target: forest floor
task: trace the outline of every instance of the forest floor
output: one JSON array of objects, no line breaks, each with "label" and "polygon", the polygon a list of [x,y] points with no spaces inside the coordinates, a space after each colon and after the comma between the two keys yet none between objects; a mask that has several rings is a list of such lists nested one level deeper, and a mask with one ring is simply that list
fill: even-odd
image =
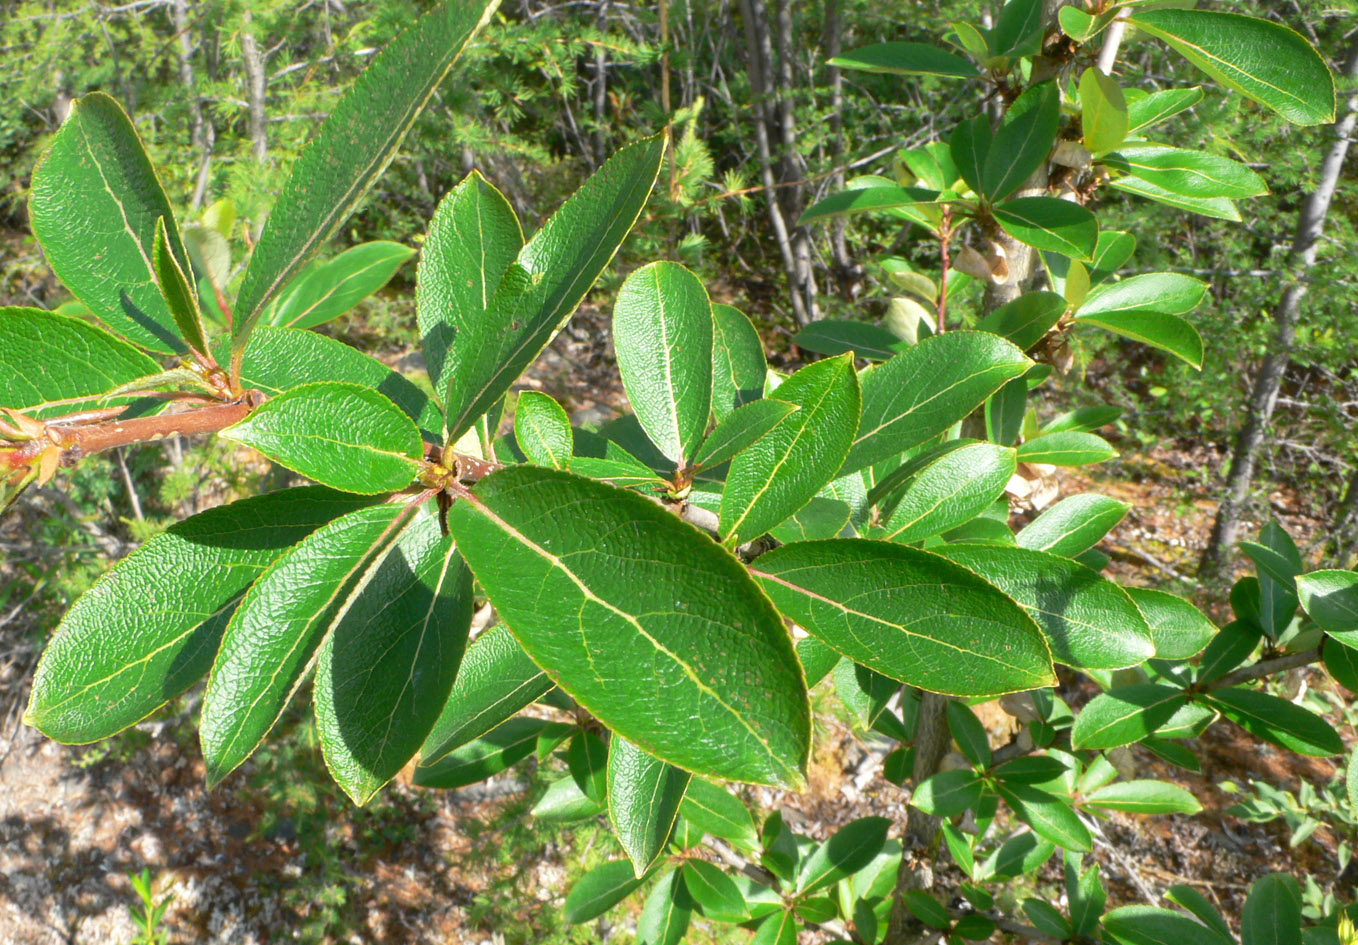
[{"label": "forest floor", "polygon": [[[183,717],[164,714],[109,742],[87,747],[60,747],[17,723],[36,651],[36,628],[0,613],[0,941],[9,945],[76,945],[130,942],[136,932],[127,910],[135,901],[126,873],[149,868],[160,892],[174,896],[166,918],[171,942],[237,945],[289,941],[397,943],[526,943],[606,940],[635,921],[635,903],[575,932],[561,927],[557,911],[573,877],[601,857],[608,843],[597,826],[542,827],[526,813],[543,783],[531,768],[464,791],[421,792],[398,780],[367,810],[353,810],[336,793],[309,783],[324,771],[300,724],[289,746],[266,752],[215,792],[206,791],[193,726]],[[1284,826],[1248,824],[1224,813],[1236,799],[1221,789],[1223,779],[1243,784],[1252,778],[1295,791],[1300,778],[1320,786],[1335,773],[1329,762],[1280,754],[1223,722],[1190,744],[1203,763],[1200,775],[1169,767],[1146,753],[1134,758],[1142,775],[1176,781],[1193,791],[1205,808],[1199,816],[1146,818],[1116,813],[1102,825],[1092,859],[1101,864],[1114,901],[1156,901],[1174,882],[1196,885],[1235,922],[1250,882],[1271,870],[1308,870],[1324,881],[1335,875],[1337,839],[1324,827],[1297,850],[1289,850]],[[1115,556],[1110,569],[1123,583],[1194,588],[1186,578],[1207,535],[1213,507],[1198,469],[1220,466],[1220,456],[1166,444],[1127,454],[1097,477],[1058,477],[1060,495],[1091,487],[1129,502],[1133,510],[1103,546]],[[851,818],[873,812],[903,820],[904,793],[873,775],[882,755],[837,717],[828,718],[812,766],[809,791],[799,796],[755,789],[746,798],[763,810],[782,809],[794,828],[821,837]],[[614,416],[622,395],[608,351],[586,320],[576,332],[564,333],[534,369],[527,384],[557,396],[577,423],[599,424]],[[1268,497],[1274,513],[1303,542],[1318,532],[1301,499],[1283,491]],[[1009,740],[1008,715],[982,711],[997,744]],[[962,878],[950,864],[939,875],[944,889]],[[1076,685],[1062,694],[1078,703],[1094,695]],[[1319,669],[1301,675],[1310,685],[1329,685]],[[1058,882],[1054,860],[1041,881]],[[418,355],[396,361],[408,370]]]}]

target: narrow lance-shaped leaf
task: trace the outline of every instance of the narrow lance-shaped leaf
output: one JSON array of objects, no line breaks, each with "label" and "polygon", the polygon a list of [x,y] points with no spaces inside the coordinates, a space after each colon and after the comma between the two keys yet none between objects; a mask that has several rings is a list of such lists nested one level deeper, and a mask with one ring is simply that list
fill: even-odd
[{"label": "narrow lance-shaped leaf", "polygon": [[371,241],[354,246],[311,270],[291,285],[272,312],[271,322],[276,325],[303,329],[314,328],[344,314],[385,286],[400,267],[415,254],[414,250],[399,243],[388,241]]},{"label": "narrow lance-shaped leaf", "polygon": [[[568,735],[570,727],[531,717],[519,716],[507,720],[484,734],[464,744],[433,761],[418,765],[411,780],[417,786],[451,789],[477,783],[503,771],[534,754],[553,725],[562,725]],[[562,739],[557,737],[552,743],[553,748]],[[571,778],[564,778],[573,786]],[[576,788],[576,794],[583,797]]]},{"label": "narrow lance-shaped leaf", "polygon": [[640,887],[643,881],[635,875],[630,861],[621,859],[606,862],[588,872],[576,882],[566,897],[561,914],[568,924],[577,924],[589,921],[603,914]]},{"label": "narrow lance-shaped leaf", "polygon": [[611,157],[543,226],[522,249],[493,294],[484,316],[463,326],[450,341],[444,366],[446,382],[447,443],[452,443],[503,395],[567,320],[614,255],[638,217],[657,176],[666,145],[665,136],[658,135],[625,147]]},{"label": "narrow lance-shaped leaf", "polygon": [[829,65],[844,69],[904,75],[936,75],[967,78],[978,74],[974,65],[965,59],[945,50],[926,44],[910,42],[886,42],[858,48],[830,60]]},{"label": "narrow lance-shaped leaf", "polygon": [[1318,757],[1326,757],[1342,753],[1345,747],[1337,732],[1325,719],[1284,699],[1258,690],[1239,688],[1214,690],[1206,700],[1224,716],[1255,736],[1300,754]]},{"label": "narrow lance-shaped leaf", "polygon": [[140,346],[162,354],[185,351],[173,317],[158,287],[153,252],[157,221],[165,219],[169,249],[185,270],[188,266],[172,208],[129,117],[114,99],[97,91],[73,101],[69,115],[33,171],[29,211],[31,226],[48,262],[63,284],[105,324]]},{"label": "narrow lance-shaped leaf", "polygon": [[901,542],[914,541],[944,532],[979,515],[1002,493],[1015,471],[1017,461],[1014,449],[983,443],[977,443],[951,451],[928,465],[906,486],[885,526],[888,539]]},{"label": "narrow lance-shaped leaf", "polygon": [[292,279],[357,206],[370,187],[390,163],[405,136],[467,42],[498,8],[498,0],[445,0],[397,37],[358,77],[298,157],[254,249],[237,297],[232,346],[239,351],[271,299]]},{"label": "narrow lance-shaped leaf", "polygon": [[780,423],[785,417],[799,409],[796,405],[779,400],[768,399],[754,401],[739,408],[726,417],[703,442],[694,460],[693,466],[700,468],[709,468],[730,459],[756,442]]},{"label": "narrow lance-shaped leaf", "polygon": [[279,556],[318,527],[371,501],[312,487],[254,497],[198,514],[155,536],[110,569],[69,609],[39,662],[25,720],[50,737],[65,743],[83,743],[106,737],[138,721],[197,681],[210,667],[224,629],[241,596],[258,575]]},{"label": "narrow lance-shaped leaf", "polygon": [[206,353],[208,349],[196,294],[179,262],[173,254],[164,217],[157,219],[153,243],[153,264],[162,295],[178,328],[180,335],[194,351]]},{"label": "narrow lance-shaped leaf", "polygon": [[641,877],[661,853],[672,832],[690,778],[689,774],[651,756],[620,736],[614,735],[610,740],[607,767],[607,793],[610,818],[619,841],[632,862],[637,876]]},{"label": "narrow lance-shaped leaf", "polygon": [[528,653],[562,688],[609,727],[654,756],[683,768],[737,780],[795,785],[801,783],[809,745],[809,708],[799,663],[780,618],[741,565],[706,536],[642,496],[568,474],[519,465],[488,476],[450,510],[449,526],[492,603]]}]

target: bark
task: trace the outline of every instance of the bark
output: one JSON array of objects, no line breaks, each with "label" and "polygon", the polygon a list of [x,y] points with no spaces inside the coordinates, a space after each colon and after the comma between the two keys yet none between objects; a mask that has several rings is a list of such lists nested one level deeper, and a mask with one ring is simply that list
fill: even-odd
[{"label": "bark", "polygon": [[[831,65],[827,72],[830,112],[830,158],[836,169],[830,179],[831,192],[843,191],[846,182],[843,168],[844,152],[843,117],[843,71]],[[840,296],[848,302],[856,299],[862,284],[863,268],[852,260],[849,254],[846,236],[846,220],[837,216],[830,225],[832,267],[840,288]],[[824,54],[828,61],[839,56],[842,46],[842,22],[840,0],[827,0],[825,10]]]},{"label": "bark", "polygon": [[247,10],[242,17],[241,44],[243,66],[247,82],[248,122],[254,160],[259,164],[267,160],[267,132],[265,103],[266,81],[262,55],[252,29],[252,14]]},{"label": "bark", "polygon": [[[1304,197],[1288,261],[1291,277],[1273,311],[1274,334],[1268,350],[1253,379],[1244,420],[1234,446],[1223,499],[1218,508],[1211,536],[1200,563],[1200,574],[1220,580],[1226,578],[1227,550],[1235,546],[1247,501],[1259,451],[1267,435],[1290,360],[1309,273],[1315,263],[1319,241],[1358,120],[1358,93],[1349,97],[1343,117],[1330,127],[1334,139],[1323,161],[1316,189]],[[1347,79],[1358,77],[1358,41],[1349,50],[1342,72]]]},{"label": "bark", "polygon": [[1342,499],[1336,511],[1324,551],[1323,558],[1327,567],[1351,569],[1355,545],[1358,545],[1358,467],[1349,477]]},{"label": "bark", "polygon": [[190,205],[193,210],[200,208],[205,198],[210,168],[212,149],[215,143],[215,133],[206,123],[193,67],[194,44],[189,21],[187,0],[174,0],[172,8],[172,20],[177,36],[177,57],[178,77],[188,104],[191,143],[200,156],[198,170]]},{"label": "bark", "polygon": [[[595,128],[594,137],[594,157],[596,167],[601,165],[607,160],[609,153],[607,126],[607,111],[608,67],[606,50],[602,44],[596,44],[594,54],[594,77],[593,100]],[[596,21],[600,34],[604,33],[607,27],[609,4],[608,0],[604,0],[599,5]]]}]

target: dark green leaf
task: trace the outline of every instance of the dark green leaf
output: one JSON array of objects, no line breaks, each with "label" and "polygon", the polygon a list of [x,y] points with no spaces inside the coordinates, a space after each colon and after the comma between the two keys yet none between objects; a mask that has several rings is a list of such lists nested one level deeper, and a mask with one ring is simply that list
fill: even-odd
[{"label": "dark green leaf", "polygon": [[831,356],[851,352],[858,358],[880,361],[888,359],[909,346],[889,330],[862,321],[823,319],[813,323],[793,337],[793,342],[805,350],[822,355]]},{"label": "dark green leaf", "polygon": [[1273,873],[1259,879],[1252,885],[1241,916],[1241,945],[1302,945],[1302,894],[1295,879],[1286,873]]},{"label": "dark green leaf", "polygon": [[[1094,546],[1125,517],[1130,508],[1129,504],[1109,497],[1093,493],[1081,493],[1062,500],[1046,510],[1016,535],[1016,543],[1019,547],[1048,552],[1066,557],[1074,557]],[[1092,436],[1088,434],[1061,433],[1040,439]],[[1026,455],[1020,449],[1020,459]]]},{"label": "dark green leaf", "polygon": [[652,757],[621,737],[614,734],[610,741],[607,768],[607,795],[611,822],[621,844],[631,860],[638,876],[642,876],[660,854],[671,834],[690,778],[689,774]]},{"label": "dark green leaf", "polygon": [[1351,692],[1358,693],[1358,651],[1335,640],[1329,640],[1324,643],[1322,650],[1323,661],[1326,669],[1334,679]]},{"label": "dark green leaf", "polygon": [[683,869],[684,884],[691,897],[701,910],[704,916],[717,921],[742,922],[749,918],[749,912],[738,885],[718,867],[703,860],[692,859],[685,862]]},{"label": "dark green leaf", "polygon": [[1012,301],[1001,306],[978,322],[977,330],[1002,336],[1024,351],[1031,348],[1058,322],[1067,309],[1067,303],[1062,296],[1052,292],[1038,291],[1024,293]]},{"label": "dark green leaf", "polygon": [[1190,886],[1183,884],[1177,884],[1166,890],[1165,897],[1190,912],[1205,925],[1218,932],[1229,941],[1231,937],[1230,928],[1217,910],[1202,893]]},{"label": "dark green leaf", "polygon": [[637,921],[636,945],[678,945],[683,939],[691,919],[693,903],[683,883],[683,879],[679,870],[671,870],[663,876],[652,889],[646,900],[641,914]]},{"label": "dark green leaf", "polygon": [[797,945],[797,921],[794,911],[782,908],[766,918],[758,928],[749,945]]},{"label": "dark green leaf", "polygon": [[974,518],[983,512],[1001,495],[1016,469],[1016,455],[1013,449],[977,442],[949,452],[924,467],[902,492],[885,526],[887,539],[908,542],[939,534]]},{"label": "dark green leaf", "polygon": [[1106,934],[1110,934],[1122,945],[1232,945],[1232,940],[1181,913],[1148,906],[1126,906],[1112,910],[1104,916],[1102,922]]},{"label": "dark green leaf", "polygon": [[892,822],[882,817],[866,817],[854,820],[839,830],[816,848],[802,863],[798,873],[796,886],[797,892],[805,894],[831,885],[865,868],[883,848]]},{"label": "dark green leaf", "polygon": [[1035,833],[1064,849],[1079,852],[1089,852],[1092,848],[1092,837],[1068,801],[1033,786],[1009,783],[997,784],[998,793],[1014,812],[1020,821],[1029,825]]},{"label": "dark green leaf", "polygon": [[156,220],[152,252],[154,272],[164,300],[171,313],[180,335],[194,351],[206,352],[208,348],[195,290],[188,280],[184,269],[174,255],[164,218]]},{"label": "dark green leaf", "polygon": [[1209,643],[1203,652],[1199,664],[1197,678],[1198,682],[1206,682],[1222,677],[1240,665],[1253,651],[1259,643],[1261,632],[1256,623],[1252,625],[1236,620],[1223,626]]},{"label": "dark green leaf", "polygon": [[1042,434],[1072,431],[1077,432],[1089,432],[1116,421],[1123,413],[1122,408],[1106,405],[1082,407],[1061,414],[1041,427]]},{"label": "dark green leaf", "polygon": [[1074,748],[1107,749],[1139,741],[1163,728],[1197,724],[1215,715],[1211,709],[1196,703],[1189,703],[1187,694],[1174,687],[1156,684],[1136,684],[1117,688],[1097,696],[1077,714],[1071,735],[1071,743]]},{"label": "dark green leaf", "polygon": [[983,194],[991,201],[1003,200],[1020,187],[1033,173],[1044,165],[1055,141],[1058,129],[1060,106],[1056,81],[1047,81],[1033,86],[1026,90],[1009,106],[1001,126],[995,134],[982,173]]},{"label": "dark green leaf", "polygon": [[1062,913],[1050,904],[1038,899],[1030,898],[1023,901],[1022,906],[1024,913],[1039,930],[1062,941],[1071,937],[1072,933],[1070,924]]},{"label": "dark green leaf", "polygon": [[993,132],[987,115],[978,115],[960,123],[954,130],[949,141],[950,155],[964,181],[979,197],[985,193],[982,184],[985,166],[992,144]]},{"label": "dark green leaf", "polygon": [[602,812],[600,804],[584,794],[574,778],[566,776],[550,784],[547,790],[530,812],[535,817],[548,822],[566,823],[594,818]]},{"label": "dark green leaf", "polygon": [[865,213],[871,213],[937,203],[940,196],[938,192],[916,187],[903,187],[889,183],[880,185],[859,186],[837,192],[819,201],[807,209],[798,220],[799,227],[837,217]]},{"label": "dark green leaf", "polygon": [[635,876],[629,860],[613,860],[606,862],[587,873],[576,882],[564,902],[562,916],[568,924],[580,924],[599,917],[640,887],[644,880]]},{"label": "dark green leaf", "polygon": [[584,795],[601,806],[605,803],[608,783],[607,770],[609,751],[608,745],[598,733],[582,729],[574,733],[570,740],[566,756],[570,774]]},{"label": "dark green leaf", "polygon": [[1217,627],[1190,602],[1174,595],[1147,588],[1127,587],[1126,590],[1148,621],[1155,644],[1156,656],[1161,659],[1174,660],[1187,659],[1199,653],[1217,633]]},{"label": "dark green leaf", "polygon": [[692,779],[680,805],[680,813],[684,819],[707,834],[729,841],[744,849],[752,849],[758,843],[758,835],[751,817],[745,806],[723,788],[700,779]]},{"label": "dark green leaf", "polygon": [[758,333],[747,317],[732,306],[714,303],[712,310],[714,320],[712,383],[713,413],[720,422],[738,407],[762,396],[767,368],[765,357]]},{"label": "dark green leaf", "polygon": [[1050,250],[1081,260],[1090,259],[1096,247],[1098,234],[1098,222],[1091,211],[1075,203],[1055,197],[1035,196],[1018,198],[993,207],[993,213],[996,221],[1011,237],[1037,249]]},{"label": "dark green leaf", "polygon": [[521,450],[530,461],[542,466],[563,470],[569,468],[574,450],[574,437],[569,418],[563,408],[549,395],[535,391],[523,391],[516,400],[514,420],[515,437]]},{"label": "dark green leaf", "polygon": [[979,768],[984,769],[991,765],[991,755],[988,736],[981,722],[967,705],[958,701],[949,701],[946,708],[949,732],[964,756]]},{"label": "dark green leaf", "polygon": [[1262,691],[1236,688],[1214,690],[1206,700],[1223,715],[1256,737],[1304,755],[1324,757],[1342,753],[1345,747],[1337,732],[1325,719],[1286,700]]},{"label": "dark green leaf", "polygon": [[1044,5],[1043,0],[1008,0],[1000,11],[990,39],[995,56],[1023,57],[1036,55],[1040,51],[1042,40],[1042,20]]},{"label": "dark green leaf", "polygon": [[1300,603],[1314,622],[1349,647],[1358,645],[1358,573],[1340,570],[1320,570],[1297,577],[1295,581]]},{"label": "dark green leaf", "polygon": [[[412,780],[416,786],[451,789],[477,783],[503,771],[533,754],[548,723],[540,719],[515,716],[477,738],[464,744],[429,764],[421,764],[415,770]],[[574,787],[574,782],[566,778],[569,783]]]},{"label": "dark green leaf", "polygon": [[839,68],[881,73],[908,75],[936,75],[967,78],[978,75],[976,67],[961,57],[942,49],[926,44],[910,42],[886,42],[858,48],[830,60],[828,64]]}]

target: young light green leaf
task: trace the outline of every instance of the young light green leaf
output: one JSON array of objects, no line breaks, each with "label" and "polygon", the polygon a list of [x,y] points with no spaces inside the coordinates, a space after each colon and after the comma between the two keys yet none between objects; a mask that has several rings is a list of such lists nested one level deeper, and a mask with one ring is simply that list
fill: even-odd
[{"label": "young light green leaf", "polygon": [[[434,788],[453,789],[480,782],[509,768],[533,754],[551,723],[532,717],[513,717],[483,735],[462,745],[435,761],[417,766],[411,780],[415,785]],[[574,781],[568,777],[563,779],[575,788]]]},{"label": "young light green leaf", "polygon": [[903,75],[935,75],[966,78],[978,75],[975,66],[961,57],[942,49],[926,44],[911,42],[886,42],[858,48],[831,59],[828,64],[837,68]]},{"label": "young light green leaf", "polygon": [[802,509],[836,474],[848,453],[857,427],[861,401],[858,380],[849,354],[808,364],[777,388],[770,398],[799,408],[732,461],[719,512],[719,531],[730,547],[759,536]]},{"label": "young light green leaf", "polygon": [[710,300],[700,278],[678,263],[663,261],[646,265],[631,274],[619,291],[613,313],[613,331],[619,370],[629,400],[644,431],[666,457],[679,465],[691,459],[704,436],[712,402],[713,315]]},{"label": "young light green leaf", "polygon": [[208,350],[203,324],[196,293],[171,249],[171,245],[164,217],[156,220],[153,240],[152,255],[154,271],[163,298],[179,331],[180,336],[193,350],[204,353]]},{"label": "young light green leaf", "polygon": [[580,924],[599,917],[639,888],[644,880],[635,876],[630,860],[620,859],[606,862],[588,872],[575,883],[564,902],[562,916],[568,924]]},{"label": "young light green leaf", "polygon": [[793,337],[793,342],[805,350],[828,357],[850,352],[859,358],[879,361],[888,359],[909,346],[889,330],[866,322],[851,320],[822,319],[812,323]]},{"label": "young light green leaf", "polygon": [[262,743],[293,695],[339,607],[352,590],[355,581],[384,543],[394,536],[401,506],[379,505],[356,510],[316,530],[276,560],[253,584],[228,624],[207,685],[199,729],[209,786],[215,785],[241,763]]},{"label": "young light green leaf", "polygon": [[1216,689],[1206,697],[1209,704],[1249,733],[1264,740],[1303,755],[1326,757],[1342,753],[1345,747],[1337,732],[1324,718],[1286,700],[1262,691],[1239,688]]},{"label": "young light green leaf", "polygon": [[1241,916],[1241,945],[1303,945],[1303,897],[1297,882],[1291,875],[1284,873],[1273,873],[1257,880],[1250,889]]},{"label": "young light green leaf", "polygon": [[691,824],[707,834],[729,841],[742,849],[751,850],[758,844],[758,835],[749,811],[743,804],[724,789],[707,781],[695,778],[691,780],[680,806],[680,814]]},{"label": "young light green leaf", "polygon": [[752,571],[786,616],[848,657],[894,679],[932,691],[965,696],[992,695],[1050,685],[1053,678],[1048,649],[1038,629],[1017,605],[973,574],[933,554],[893,544],[855,539],[788,544],[760,557]]},{"label": "young light green leaf", "polygon": [[864,374],[862,418],[851,450],[838,475],[843,476],[901,453],[934,437],[971,412],[1008,380],[1026,373],[1033,364],[1017,347],[1000,337],[983,332],[954,331],[932,336]]},{"label": "young light green leaf", "polygon": [[1060,113],[1059,93],[1055,81],[1046,81],[1033,86],[1025,91],[1010,105],[998,130],[995,134],[982,171],[983,194],[991,201],[1003,200],[1016,190],[1039,168],[1045,163],[1055,141],[1058,129]]},{"label": "young light green leaf", "polygon": [[1092,212],[1080,205],[1056,197],[1035,196],[1017,198],[995,206],[992,210],[996,221],[1005,232],[1013,238],[1038,249],[1054,251],[1081,260],[1090,260],[1095,249],[1098,235],[1098,223]]},{"label": "young light green leaf", "polygon": [[[759,783],[800,784],[809,746],[809,708],[796,655],[779,616],[739,563],[700,532],[642,496],[561,472],[516,465],[485,478],[449,512],[449,526],[487,594],[528,654],[569,694],[615,732],[657,757],[688,770]],[[674,719],[685,715],[706,720],[701,732],[673,725]]]},{"label": "young light green leaf", "polygon": [[44,652],[36,672],[25,721],[59,742],[84,743],[107,737],[140,720],[196,682],[210,668],[223,631],[243,592],[273,561],[316,528],[371,501],[312,487],[260,495],[198,514],[152,538],[105,573],[71,606]]},{"label": "young light green leaf", "polygon": [[349,383],[321,382],[298,386],[264,403],[243,420],[222,431],[220,435],[255,448],[275,462],[320,483],[349,492],[372,494],[401,490],[414,479],[423,447],[419,432],[412,421],[386,397],[372,389]]},{"label": "young light green leaf", "polygon": [[1263,178],[1244,164],[1212,153],[1161,146],[1127,146],[1108,159],[1110,165],[1121,168],[1125,165],[1129,173],[1175,194],[1201,198],[1246,198],[1268,193],[1268,187]]},{"label": "young light green leaf", "polygon": [[63,284],[104,323],[137,345],[159,353],[181,353],[186,349],[157,281],[153,250],[157,221],[165,219],[169,250],[185,271],[189,267],[172,208],[133,125],[119,103],[102,92],[93,92],[72,102],[70,113],[33,171],[29,207],[30,224],[48,262]]},{"label": "young light green leaf", "polygon": [[1358,573],[1340,570],[1320,570],[1296,577],[1295,582],[1301,605],[1314,622],[1341,642],[1351,646],[1358,646]]},{"label": "young light green leaf", "polygon": [[1019,820],[1029,825],[1035,833],[1064,849],[1075,852],[1089,852],[1092,848],[1092,838],[1089,832],[1067,800],[1030,785],[1003,782],[997,784],[996,788],[1001,797],[1010,807]]},{"label": "young light green leaf", "polygon": [[900,542],[912,542],[947,531],[974,518],[988,508],[1004,491],[1006,485],[1015,472],[1017,460],[1013,449],[988,443],[974,443],[949,452],[928,464],[907,484],[885,526],[887,539]]},{"label": "young light green leaf", "polygon": [[1138,13],[1128,21],[1145,33],[1161,39],[1217,81],[1270,108],[1297,125],[1333,123],[1336,110],[1335,88],[1332,74],[1322,58],[1301,35],[1284,26],[1265,19],[1224,12],[1181,9],[1158,9]]},{"label": "young light green leaf", "polygon": [[1077,322],[1103,328],[1118,335],[1167,351],[1197,369],[1201,369],[1204,357],[1204,341],[1194,325],[1179,316],[1150,311],[1123,311],[1097,315],[1078,315]]},{"label": "young light green leaf", "polygon": [[[1073,558],[1092,547],[1125,517],[1130,508],[1128,503],[1093,493],[1081,493],[1063,500],[1050,507],[1017,534],[1016,542],[1019,547],[1038,550]],[[1059,436],[1084,435],[1089,434],[1055,434]]]},{"label": "young light green leaf", "polygon": [[1077,667],[1113,669],[1135,665],[1154,655],[1152,636],[1144,618],[1123,589],[1090,569],[1065,557],[1031,549],[989,544],[954,544],[943,549],[948,558],[979,574],[1026,610],[1042,629],[1056,661]]},{"label": "young light green leaf", "polygon": [[638,217],[656,179],[667,142],[663,134],[626,146],[616,153],[565,202],[521,250],[491,298],[484,316],[463,324],[450,340],[444,365],[447,443],[451,444],[499,399],[542,350],[573,312],[618,249]]},{"label": "young light green leaf", "polygon": [[303,329],[314,328],[344,314],[385,286],[399,268],[415,254],[414,250],[399,243],[388,241],[370,241],[351,247],[332,259],[312,269],[290,286],[272,308],[270,322],[275,325]]},{"label": "young light green leaf", "polygon": [[429,734],[450,691],[464,651],[474,602],[471,576],[449,537],[442,535],[437,515],[418,515],[370,565],[345,602],[318,654],[314,694],[316,723],[329,772],[355,803],[363,805],[406,765]]},{"label": "young light green leaf", "polygon": [[1192,793],[1177,785],[1153,780],[1132,780],[1116,782],[1097,789],[1084,798],[1084,806],[1102,809],[1147,814],[1179,814],[1192,815],[1203,809]]},{"label": "young light green leaf", "polygon": [[514,425],[516,439],[520,448],[528,459],[535,464],[561,470],[569,468],[574,448],[574,437],[569,418],[563,408],[549,395],[535,391],[525,391],[518,396],[515,408]]},{"label": "young light green leaf", "polygon": [[719,423],[703,442],[693,462],[696,468],[709,468],[723,463],[754,444],[790,414],[801,408],[781,400],[767,399],[754,401],[738,408]]},{"label": "young light green leaf", "polygon": [[738,407],[761,397],[767,370],[767,364],[758,333],[748,318],[736,308],[722,304],[713,304],[712,309],[714,325],[712,375],[712,399],[713,413],[719,423]]},{"label": "young light green leaf", "polygon": [[1080,77],[1079,86],[1083,134],[1085,146],[1093,155],[1117,149],[1126,137],[1129,127],[1127,105],[1121,89],[1116,81],[1096,67],[1088,67]]},{"label": "young light green leaf", "polygon": [[1155,643],[1156,656],[1161,659],[1172,660],[1188,659],[1200,652],[1217,633],[1217,627],[1190,602],[1177,596],[1149,588],[1127,587],[1126,591],[1146,618]]},{"label": "young light green leaf", "polygon": [[651,756],[620,736],[615,735],[610,739],[607,766],[607,794],[610,819],[620,843],[633,864],[637,876],[641,877],[661,853],[672,832],[690,778],[689,774]]},{"label": "young light green leaf", "polygon": [[251,256],[236,300],[232,347],[239,351],[272,298],[292,279],[345,220],[389,164],[406,135],[468,41],[499,6],[498,0],[444,0],[392,41],[362,73],[332,110],[296,161]]}]

